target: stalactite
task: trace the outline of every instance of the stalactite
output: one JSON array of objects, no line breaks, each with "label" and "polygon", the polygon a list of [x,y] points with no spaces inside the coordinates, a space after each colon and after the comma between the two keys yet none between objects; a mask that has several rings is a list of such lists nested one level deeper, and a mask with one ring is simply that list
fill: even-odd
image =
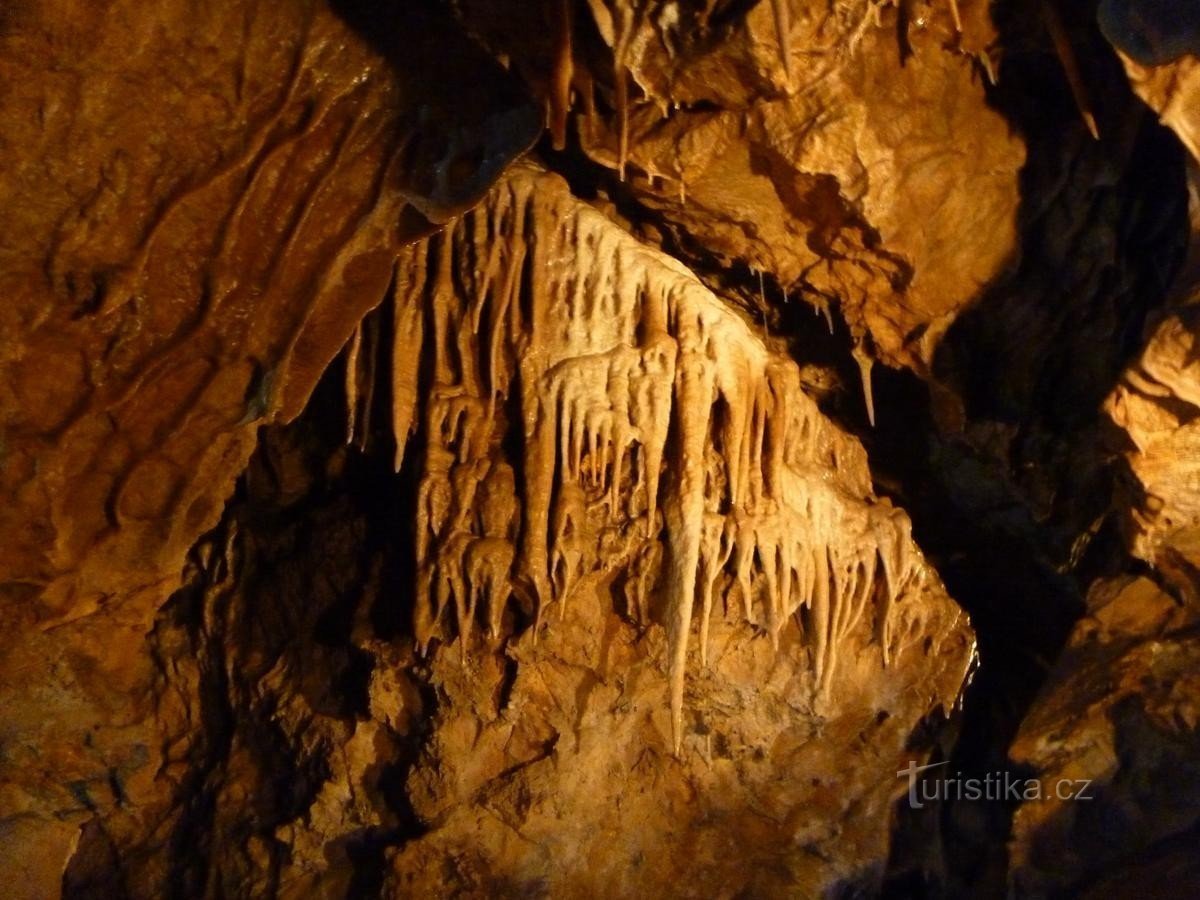
[{"label": "stalactite", "polygon": [[359,358],[362,342],[362,323],[356,327],[347,346],[345,362],[345,396],[347,416],[347,426],[345,442],[348,446],[353,443],[356,432],[356,420],[359,402]]},{"label": "stalactite", "polygon": [[624,182],[626,175],[626,167],[629,151],[629,98],[628,73],[623,63],[618,59],[614,69],[616,114],[618,118],[618,150],[617,167],[619,179]]},{"label": "stalactite", "polygon": [[552,0],[556,13],[557,32],[554,63],[551,78],[550,101],[550,130],[555,150],[563,150],[566,145],[567,121],[571,105],[571,89],[574,76],[572,0]]},{"label": "stalactite", "polygon": [[[424,305],[419,292],[424,285],[424,280],[416,281],[418,287],[414,290],[410,281],[407,292],[402,288],[399,279],[394,279],[392,293],[393,325],[393,339],[391,365],[392,428],[395,446],[394,470],[399,473],[403,460],[408,438],[413,425],[417,402],[420,355],[419,350],[423,343]],[[412,252],[414,263],[422,272],[426,264],[425,253],[427,244],[414,245]]]},{"label": "stalactite", "polygon": [[1099,140],[1100,135],[1088,92],[1075,53],[1065,26],[1057,10],[1051,2],[1042,3],[1043,18],[1068,81],[1075,102],[1083,122],[1094,139]]},{"label": "stalactite", "polygon": [[359,438],[358,444],[360,451],[365,451],[369,439],[376,381],[378,361],[379,325],[378,314],[372,313],[367,316],[359,326],[363,333],[365,379],[362,388],[360,420],[357,427]]},{"label": "stalactite", "polygon": [[701,549],[701,574],[702,608],[700,628],[700,653],[701,665],[708,666],[708,644],[711,614],[714,601],[714,588],[717,579],[728,563],[735,546],[734,531],[728,518],[718,513],[705,513]]},{"label": "stalactite", "polygon": [[852,355],[859,369],[865,406],[869,422],[872,427],[876,425],[872,378],[873,360],[861,343],[856,343],[852,351]]},{"label": "stalactite", "polygon": [[681,350],[676,395],[679,453],[678,483],[675,489],[676,500],[667,507],[668,558],[667,562],[668,628],[671,713],[676,752],[680,747],[683,731],[683,699],[688,640],[691,625],[703,529],[705,477],[704,472],[704,452],[712,407],[716,373],[710,359],[704,353],[704,324],[701,311],[689,304],[678,310],[675,331]]},{"label": "stalactite", "polygon": [[780,56],[786,77],[790,85],[793,77],[793,69],[791,57],[790,37],[791,29],[789,0],[772,0],[773,12]]},{"label": "stalactite", "polygon": [[[746,321],[723,304],[678,262],[637,242],[595,210],[575,200],[556,177],[525,168],[512,173],[481,206],[435,237],[402,253],[394,297],[393,399],[396,404],[421,402],[425,437],[417,502],[417,593],[414,626],[420,651],[457,636],[466,655],[478,618],[492,639],[500,638],[514,583],[525,584],[535,607],[535,629],[556,627],[543,613],[556,603],[560,619],[606,574],[623,591],[629,618],[646,626],[657,607],[668,630],[670,712],[677,751],[684,738],[684,697],[691,630],[698,625],[700,664],[709,665],[711,619],[723,592],[725,615],[749,622],[779,647],[783,630],[803,611],[815,693],[830,697],[840,656],[870,620],[884,644],[895,637],[890,613],[898,597],[921,587],[924,570],[902,513],[872,500],[862,449],[823,417],[803,389],[795,362],[768,349]],[[414,414],[393,408],[398,461]],[[515,426],[523,429],[522,458],[507,460],[504,433]],[[426,354],[433,385],[418,399],[417,358]]]},{"label": "stalactite", "polygon": [[960,34],[963,32],[963,27],[959,8],[958,4],[958,0],[949,0],[949,5],[953,20],[954,23],[955,31]]}]

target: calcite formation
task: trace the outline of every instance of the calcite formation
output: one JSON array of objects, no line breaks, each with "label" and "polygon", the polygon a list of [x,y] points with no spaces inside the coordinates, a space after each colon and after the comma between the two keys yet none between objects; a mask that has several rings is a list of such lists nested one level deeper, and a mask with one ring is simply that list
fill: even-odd
[{"label": "calcite formation", "polygon": [[[1200,523],[1197,186],[1197,16],[1167,0],[539,0],[100,2],[14,0],[0,11],[0,607],[0,895],[17,897],[606,896],[839,896],[1179,892],[1195,882]],[[1016,767],[1042,784],[1089,778],[1097,803],[904,806],[900,772],[922,763]]]},{"label": "calcite formation", "polygon": [[[927,372],[942,333],[980,290],[1003,275],[1014,256],[1023,144],[1000,115],[987,109],[984,89],[999,73],[996,31],[983,0],[908,5],[870,0],[755,3],[740,17],[723,3],[628,3],[597,0],[576,4],[572,29],[547,28],[536,3],[467,1],[457,5],[461,18],[500,56],[512,58],[543,98],[563,140],[571,136],[592,161],[617,173],[633,196],[666,224],[684,254],[768,274],[768,290],[741,302],[773,317],[793,303],[837,307],[871,358]],[[973,185],[968,193],[950,189],[959,182]]]},{"label": "calcite formation", "polygon": [[[271,428],[222,524],[192,554],[184,588],[161,611],[152,634],[154,719],[140,726],[164,757],[150,759],[172,790],[154,799],[145,791],[84,822],[65,882],[74,886],[122,884],[149,895],[174,878],[195,894],[310,896],[354,891],[364,866],[381,894],[705,894],[709,886],[771,894],[877,887],[883,876],[896,771],[929,751],[918,725],[951,713],[974,657],[971,628],[912,542],[907,516],[873,494],[862,446],[819,412],[803,390],[797,365],[676,261],[638,242],[608,217],[572,196],[562,178],[523,164],[503,179],[477,208],[437,235],[403,250],[384,302],[347,341],[343,367],[296,425]],[[351,500],[355,459],[395,482],[365,511]],[[846,747],[868,762],[840,775]],[[331,396],[344,419],[319,428]],[[412,577],[385,579],[394,565]],[[115,873],[106,858],[130,860]]]},{"label": "calcite formation", "polygon": [[[818,692],[828,696],[840,657],[862,642],[857,631],[878,642],[883,663],[921,636],[922,594],[940,591],[912,542],[906,515],[872,496],[862,448],[828,421],[802,389],[797,364],[765,344],[750,326],[676,261],[635,241],[597,211],[572,198],[559,177],[524,169],[507,177],[480,206],[442,234],[405,252],[398,266],[394,317],[404,345],[393,379],[395,445],[403,451],[418,408],[425,436],[418,500],[416,634],[418,647],[456,637],[467,654],[477,617],[497,640],[513,590],[527,598],[540,625],[554,607],[563,611],[584,583],[622,579],[630,618],[648,623],[651,586],[661,581],[670,636],[670,692],[675,749],[682,744],[684,683],[694,612],[699,611],[699,662],[708,663],[709,623],[716,605],[760,628],[776,648],[788,623],[800,623]],[[431,358],[429,384],[419,399],[414,374],[422,347]]]},{"label": "calcite formation", "polygon": [[[0,11],[0,286],[0,486],[0,601],[10,633],[0,647],[5,738],[0,773],[0,855],[41,897],[52,894],[89,810],[117,803],[105,785],[110,772],[151,765],[130,697],[144,697],[155,668],[143,642],[157,609],[177,586],[188,549],[216,522],[265,420],[295,415],[356,324],[387,288],[398,246],[433,227],[413,206],[440,220],[473,204],[508,161],[526,149],[541,129],[537,112],[519,85],[461,35],[447,16],[406,8],[406,29],[428,33],[430,42],[403,51],[396,30],[380,45],[324,3],[225,2],[198,12],[183,4],[154,7],[119,1],[83,7],[53,0],[30,0]],[[160,790],[148,779],[130,781],[129,793]]]}]

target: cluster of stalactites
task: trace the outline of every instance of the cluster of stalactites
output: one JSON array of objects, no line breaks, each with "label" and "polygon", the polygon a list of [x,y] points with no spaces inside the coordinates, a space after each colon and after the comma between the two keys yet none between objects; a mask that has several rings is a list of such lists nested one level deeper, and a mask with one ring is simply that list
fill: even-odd
[{"label": "cluster of stalactites", "polygon": [[[396,280],[393,385],[397,469],[416,418],[422,416],[424,437],[417,514],[417,642],[423,648],[454,625],[466,654],[477,619],[497,638],[515,590],[535,606],[538,623],[554,603],[563,610],[582,581],[621,574],[631,616],[649,618],[652,595],[660,597],[670,639],[671,702],[677,746],[681,737],[684,675],[696,601],[700,601],[700,658],[707,665],[709,620],[716,601],[765,630],[774,641],[801,610],[818,691],[828,692],[840,646],[870,611],[888,658],[888,609],[924,573],[903,513],[871,500],[861,448],[828,422],[802,390],[796,364],[767,348],[747,324],[676,261],[636,241],[595,210],[573,199],[560,179],[524,168],[504,180],[480,207],[437,236],[404,251]],[[420,388],[422,354],[432,383]]]},{"label": "cluster of stalactites", "polygon": [[[618,1],[592,0],[585,7],[594,27],[611,51],[613,100],[618,147],[613,164],[623,181],[630,152],[630,126],[631,82],[638,83],[647,45],[660,40],[671,43],[670,30],[679,16],[652,17],[650,5]],[[588,67],[576,64],[574,42],[576,13],[574,0],[551,0],[553,45],[551,69],[547,74],[545,98],[549,130],[556,150],[566,146],[569,117],[578,96],[589,130],[596,115],[595,88]],[[791,13],[789,0],[771,0],[780,63],[788,85],[794,76],[791,40]],[[681,199],[685,190],[682,174],[677,174]]]}]

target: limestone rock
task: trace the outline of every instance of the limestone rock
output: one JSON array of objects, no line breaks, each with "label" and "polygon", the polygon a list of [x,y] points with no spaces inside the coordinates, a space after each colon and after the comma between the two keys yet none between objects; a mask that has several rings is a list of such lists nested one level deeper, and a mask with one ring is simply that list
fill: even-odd
[{"label": "limestone rock", "polygon": [[[877,886],[883,877],[897,772],[929,750],[920,725],[952,713],[974,655],[971,629],[911,540],[907,516],[873,494],[861,446],[818,411],[797,383],[797,367],[682,267],[572,195],[561,177],[520,165],[446,232],[405,249],[389,304],[366,319],[356,352],[326,377],[309,411],[295,425],[271,427],[220,527],[193,553],[185,584],[159,615],[153,635],[155,717],[142,725],[169,790],[141,793],[89,819],[67,875],[71,886],[114,884],[150,896],[172,878],[192,894],[311,896],[370,889],[388,897],[452,891],[465,896],[707,894],[713,892],[804,893]],[[687,394],[693,373],[707,373],[706,405]],[[691,483],[702,506],[698,517],[682,512]],[[355,414],[350,447],[343,420],[345,399]],[[689,457],[688,431],[703,457]]]},{"label": "limestone rock", "polygon": [[[17,897],[790,896],[999,892],[1116,892],[1191,884],[1197,828],[1195,629],[1200,566],[1200,375],[1195,364],[1197,242],[1186,261],[1185,145],[1196,153],[1194,16],[1164,29],[1174,4],[1011,0],[482,0],[157,3],[14,0],[0,12],[0,606],[0,895]],[[1010,754],[1044,783],[1085,776],[1100,790],[1097,804],[1036,804],[905,809],[898,771],[927,759],[978,769]]]},{"label": "limestone rock", "polygon": [[[700,896],[707,890],[813,893],[844,881],[869,885],[882,874],[882,829],[909,733],[934,707],[952,708],[973,654],[969,628],[912,545],[907,517],[872,496],[861,448],[820,414],[799,387],[798,370],[674,260],[642,245],[571,195],[558,176],[517,169],[454,228],[411,251],[394,319],[418,302],[433,379],[421,402],[425,449],[418,498],[416,640],[433,652],[431,679],[444,699],[425,750],[409,781],[415,810],[432,828],[398,854],[394,869],[402,894],[435,891],[449,870],[465,892],[583,894],[602,886],[617,897],[655,891]],[[836,779],[833,768],[844,742],[871,748],[855,779]],[[722,849],[748,843],[784,868],[759,873]],[[520,435],[521,455],[507,456],[512,431]],[[525,474],[514,493],[513,468]]]},{"label": "limestone rock", "polygon": [[[985,3],[969,0],[909,7],[875,0],[777,0],[754,4],[744,18],[734,18],[719,4],[591,2],[580,6],[568,31],[540,21],[539,4],[464,2],[460,15],[500,53],[513,58],[559,122],[573,103],[578,141],[591,159],[621,174],[633,196],[676,230],[679,246],[728,266],[741,265],[771,278],[762,307],[799,302],[836,305],[875,358],[927,372],[939,338],[960,310],[1015,259],[1022,143],[984,101],[984,82],[995,78],[1000,60],[991,57],[996,36]],[[971,184],[969,193],[952,190],[955,184]]]},{"label": "limestone rock", "polygon": [[[147,683],[155,671],[144,640],[155,611],[178,585],[185,555],[201,533],[214,525],[264,421],[295,415],[355,324],[385,293],[400,242],[430,228],[408,201],[438,219],[474,202],[506,162],[535,139],[541,123],[519,88],[448,25],[441,37],[465,50],[450,66],[433,46],[402,54],[396,42],[378,48],[323,3],[227,3],[198,12],[183,3],[154,7],[118,1],[84,7],[52,0],[11,4],[0,17],[0,228],[6,236],[0,251],[0,424],[1,428],[0,603],[9,633],[0,650],[0,706],[7,710],[0,776],[0,855],[21,859],[32,895],[51,896],[84,819],[123,800],[112,780],[155,792],[152,754],[140,724],[150,713]],[[457,99],[472,64],[488,76],[474,106]]]},{"label": "limestone rock", "polygon": [[1011,885],[1019,896],[1073,895],[1170,897],[1193,893],[1200,885],[1196,831],[1200,818],[1200,770],[1198,756],[1197,666],[1200,650],[1195,634],[1196,615],[1144,577],[1097,584],[1089,597],[1089,613],[1080,623],[1039,700],[1026,719],[1011,751],[1014,760],[1031,769],[1040,786],[1040,799],[1022,804],[1015,816],[1011,846]]}]

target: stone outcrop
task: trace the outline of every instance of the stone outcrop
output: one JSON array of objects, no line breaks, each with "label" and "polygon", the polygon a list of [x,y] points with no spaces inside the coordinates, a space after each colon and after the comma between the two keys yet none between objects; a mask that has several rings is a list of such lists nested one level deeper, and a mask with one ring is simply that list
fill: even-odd
[{"label": "stone outcrop", "polygon": [[[598,0],[144,4],[17,0],[0,12],[0,342],[0,856],[3,897],[698,896],[1161,892],[1195,883],[1196,631],[1200,554],[1197,190],[1196,17],[1165,2]],[[1007,761],[1041,785],[1087,778],[1097,800],[908,809],[899,772],[925,761],[976,771]]]},{"label": "stone outcrop", "polygon": [[[541,94],[566,139],[569,120],[584,154],[624,178],[632,195],[672,229],[682,252],[767,275],[768,287],[744,301],[767,313],[794,302],[839,309],[870,358],[927,371],[940,336],[958,313],[1014,260],[1022,144],[1002,118],[984,105],[985,84],[997,78],[996,35],[983,1],[961,0],[910,10],[899,4],[852,0],[823,4],[777,2],[753,4],[744,17],[732,17],[723,4],[633,4],[596,0],[549,5],[578,8],[570,24],[543,25],[544,6],[517,2],[463,2],[460,15],[499,53],[522,60],[526,77]],[[953,190],[960,182],[973,185],[970,193]]]},{"label": "stone outcrop", "polygon": [[[1197,488],[1195,423],[1200,376],[1194,361],[1200,279],[1196,159],[1189,166],[1191,244],[1174,281],[1166,308],[1147,329],[1145,343],[1104,405],[1121,450],[1123,489],[1115,495],[1124,537],[1132,553],[1153,568],[1148,574],[1101,579],[1092,584],[1085,612],[1011,749],[1012,758],[1036,777],[1041,799],[1020,805],[1012,827],[1010,884],[1019,895],[1172,897],[1200,889],[1196,852],[1200,822],[1195,667],[1200,648],[1196,638],[1199,507]],[[1190,52],[1200,45],[1190,11],[1151,4],[1101,4],[1100,23],[1120,52],[1134,89],[1197,158],[1196,66]],[[1082,798],[1073,794],[1067,783],[1086,791]]]},{"label": "stone outcrop", "polygon": [[[253,448],[259,423],[297,415],[320,375],[364,313],[386,293],[399,245],[431,227],[409,204],[440,220],[477,200],[507,160],[524,151],[541,129],[537,114],[517,85],[446,23],[416,13],[410,25],[442,36],[423,50],[373,45],[324,4],[229,3],[197,15],[182,3],[154,9],[122,1],[82,8],[48,1],[19,4],[1,14],[0,227],[7,236],[0,252],[0,408],[3,414],[0,597],[8,632],[1,653],[5,738],[0,780],[3,855],[41,897],[51,895],[84,819],[118,801],[107,786],[113,771],[139,770],[139,788],[154,793],[152,759],[129,698],[143,693],[154,668],[144,640],[155,611],[178,585],[185,553],[216,520]],[[488,74],[470,104],[460,100],[472,69]]]},{"label": "stone outcrop", "polygon": [[1036,775],[1037,787],[1015,815],[1012,840],[1011,885],[1020,896],[1119,896],[1170,897],[1193,893],[1200,885],[1195,853],[1200,813],[1200,772],[1198,750],[1197,663],[1200,658],[1195,609],[1177,601],[1144,576],[1097,583],[1089,596],[1089,608],[1012,747],[1012,758]]}]

